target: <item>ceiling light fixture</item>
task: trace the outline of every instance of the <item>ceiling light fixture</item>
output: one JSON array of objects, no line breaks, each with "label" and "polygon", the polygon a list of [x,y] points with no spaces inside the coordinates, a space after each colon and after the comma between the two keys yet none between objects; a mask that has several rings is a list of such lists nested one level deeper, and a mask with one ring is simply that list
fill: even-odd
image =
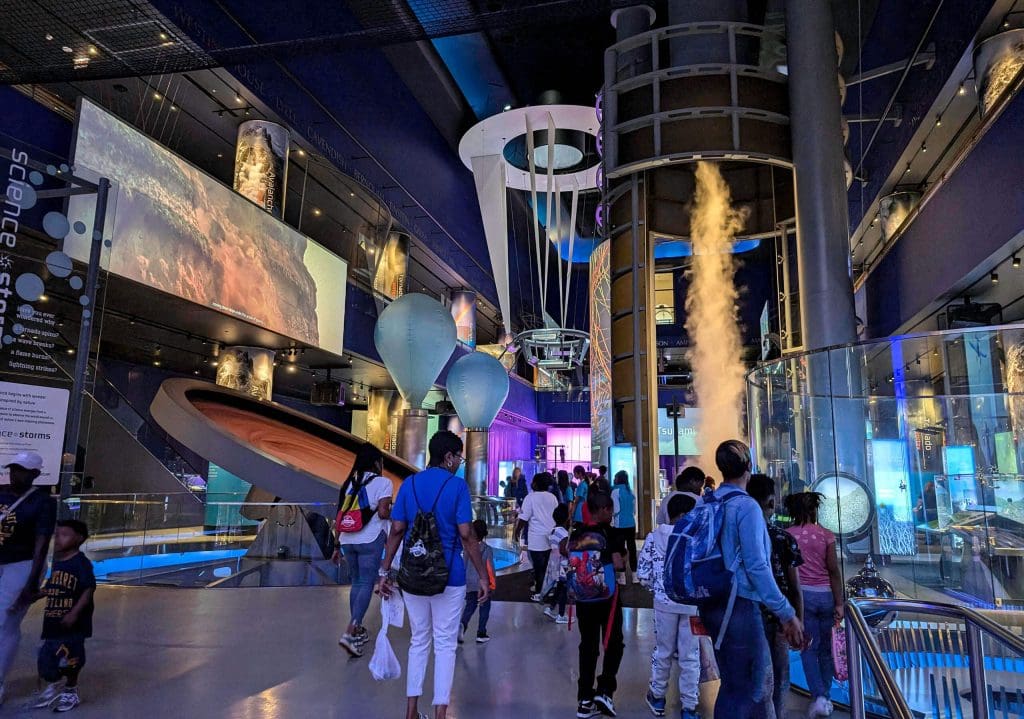
[{"label": "ceiling light fixture", "polygon": [[154,92],[153,95],[153,99],[158,101],[162,100],[162,95],[158,92]]},{"label": "ceiling light fixture", "polygon": [[322,211],[318,208],[314,208],[313,211],[314,216],[320,216],[322,213]]},{"label": "ceiling light fixture", "polygon": [[927,147],[926,144],[922,144],[921,148],[921,152],[924,153],[928,152],[927,151]]},{"label": "ceiling light fixture", "polygon": [[942,118],[939,114],[936,118],[936,124],[935,122],[936,127],[941,127],[942,125]]},{"label": "ceiling light fixture", "polygon": [[238,94],[236,92],[235,98],[236,102],[240,104],[243,102],[243,98]]},{"label": "ceiling light fixture", "polygon": [[306,153],[305,152],[302,148],[299,148],[297,152],[297,153],[300,157],[304,157]]},{"label": "ceiling light fixture", "polygon": [[166,32],[160,32],[158,37],[162,40],[167,40],[168,36]]},{"label": "ceiling light fixture", "polygon": [[75,354],[75,349],[70,347],[66,350],[67,355],[68,354],[71,355]]},{"label": "ceiling light fixture", "polygon": [[960,83],[958,91],[958,95],[963,96],[966,94],[966,88],[964,83]]},{"label": "ceiling light fixture", "polygon": [[62,51],[65,53],[72,53],[75,51],[70,46],[64,45],[66,46],[62,46]]},{"label": "ceiling light fixture", "polygon": [[47,41],[51,41],[55,38],[54,37],[52,34],[48,33],[46,33],[45,38]]},{"label": "ceiling light fixture", "polygon": [[94,56],[98,54],[98,52],[95,46],[90,46],[88,49],[88,54]]},{"label": "ceiling light fixture", "polygon": [[998,273],[993,271],[990,275],[990,280],[992,284],[998,284],[999,280],[999,276]]},{"label": "ceiling light fixture", "polygon": [[512,109],[512,107],[511,103],[506,103],[503,107],[503,111],[508,111]]},{"label": "ceiling light fixture", "polygon": [[44,302],[48,301],[49,299],[48,295],[44,294],[43,294],[39,296],[39,301]]},{"label": "ceiling light fixture", "polygon": [[1019,256],[1015,254],[1015,255],[1012,256],[1012,267],[1016,268],[1020,268],[1021,264],[1021,260]]}]

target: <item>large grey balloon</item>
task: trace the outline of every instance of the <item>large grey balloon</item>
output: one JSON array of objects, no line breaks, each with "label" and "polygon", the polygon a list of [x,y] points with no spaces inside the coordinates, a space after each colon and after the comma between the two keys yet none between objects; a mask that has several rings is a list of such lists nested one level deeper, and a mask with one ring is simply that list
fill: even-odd
[{"label": "large grey balloon", "polygon": [[378,319],[374,333],[374,343],[386,367],[391,374],[403,398],[414,408],[420,408],[427,393],[452,354],[457,342],[456,325],[449,311],[438,301],[426,295],[411,293],[402,296],[385,308]]}]

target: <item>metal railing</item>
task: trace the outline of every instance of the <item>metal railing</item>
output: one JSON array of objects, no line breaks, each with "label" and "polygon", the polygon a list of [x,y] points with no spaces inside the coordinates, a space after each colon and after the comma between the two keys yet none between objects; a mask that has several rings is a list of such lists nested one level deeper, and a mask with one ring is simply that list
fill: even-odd
[{"label": "metal railing", "polygon": [[985,615],[972,609],[948,604],[911,600],[856,598],[847,601],[846,625],[850,704],[852,719],[866,719],[864,668],[865,663],[872,674],[879,693],[892,719],[914,719],[914,715],[893,674],[886,662],[875,635],[864,616],[862,609],[867,609],[873,613],[891,611],[916,613],[953,619],[964,626],[971,691],[970,698],[975,719],[991,718],[986,671],[984,641],[985,635],[1020,656],[1024,656],[1024,639]]}]

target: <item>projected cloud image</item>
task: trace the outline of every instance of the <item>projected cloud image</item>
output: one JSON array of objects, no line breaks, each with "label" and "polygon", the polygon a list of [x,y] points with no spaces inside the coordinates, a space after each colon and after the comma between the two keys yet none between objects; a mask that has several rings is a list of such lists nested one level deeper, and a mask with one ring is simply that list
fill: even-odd
[{"label": "projected cloud image", "polygon": [[[111,235],[113,240],[107,264],[111,272],[338,354],[342,352],[347,263],[142,134],[91,103],[82,102],[75,151],[75,165],[106,176],[117,184],[117,196]],[[65,252],[82,261],[88,260],[89,239],[72,237],[66,243]],[[73,198],[70,216],[84,218],[92,212],[85,201],[80,208]]]}]

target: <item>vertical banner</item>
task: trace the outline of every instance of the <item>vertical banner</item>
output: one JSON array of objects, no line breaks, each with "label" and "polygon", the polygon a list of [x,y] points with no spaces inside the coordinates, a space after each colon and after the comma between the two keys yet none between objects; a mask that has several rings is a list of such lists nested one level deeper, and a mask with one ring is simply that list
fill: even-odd
[{"label": "vertical banner", "polygon": [[253,120],[242,123],[238,129],[234,175],[234,190],[264,209],[275,217],[282,218],[284,209],[290,140],[290,133],[286,128],[278,124],[262,120]]},{"label": "vertical banner", "polygon": [[457,328],[457,336],[459,341],[471,348],[476,348],[476,293],[469,290],[452,290],[451,295],[451,312]]},{"label": "vertical banner", "polygon": [[590,389],[592,442],[591,447],[592,462],[599,464],[607,462],[607,452],[613,441],[611,376],[610,367],[610,267],[609,242],[605,241],[596,247],[590,258],[590,337],[591,341],[590,358]]},{"label": "vertical banner", "polygon": [[[389,299],[393,300],[405,294],[409,255],[409,236],[403,233],[390,232],[383,247],[379,249],[380,254],[374,273],[373,285],[374,291]],[[378,251],[375,247],[371,247],[366,251],[371,252]]]},{"label": "vertical banner", "polygon": [[383,451],[393,453],[397,452],[398,420],[404,403],[398,393],[393,390],[371,390],[369,394],[366,421],[366,440]]},{"label": "vertical banner", "polygon": [[[38,453],[43,461],[42,473],[34,484],[52,486],[59,482],[65,427],[70,393],[67,389],[6,382],[0,382],[0,467],[5,466],[17,453],[30,451]],[[8,470],[1,470],[0,483],[9,483]]]}]

